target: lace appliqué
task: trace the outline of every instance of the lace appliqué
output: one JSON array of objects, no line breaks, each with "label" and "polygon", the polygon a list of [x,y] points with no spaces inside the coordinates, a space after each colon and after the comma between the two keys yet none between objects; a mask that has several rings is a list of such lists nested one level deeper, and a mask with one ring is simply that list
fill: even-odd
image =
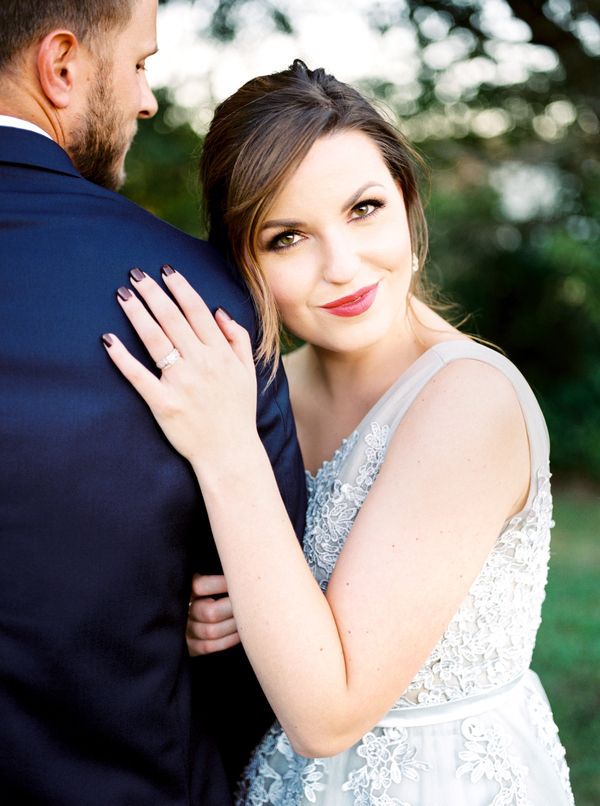
[{"label": "lace appliqu\u00e9", "polygon": [[336,562],[354,522],[356,516],[377,476],[385,455],[389,438],[389,426],[373,422],[364,440],[364,462],[359,468],[354,483],[344,483],[339,479],[340,468],[357,445],[359,432],[355,432],[343,442],[331,461],[325,462],[314,477],[307,475],[308,492],[309,498],[306,517],[306,529],[304,539],[304,553],[310,567],[321,588],[325,591]]},{"label": "lace appliqu\u00e9", "polygon": [[505,525],[481,571],[448,627],[426,662],[410,684],[394,708],[400,711],[404,706],[433,705],[458,700],[504,685],[520,675],[529,667],[537,630],[541,621],[541,609],[545,594],[549,556],[550,530],[553,525],[549,469],[538,472],[536,494],[529,509],[522,515],[516,516]]},{"label": "lace appliqu\u00e9", "polygon": [[324,790],[325,786],[322,780],[325,774],[325,765],[322,760],[305,758],[295,753],[279,724],[275,723],[269,730],[256,750],[243,775],[235,800],[236,806],[262,806],[269,803],[278,806],[297,806],[305,799],[310,803],[317,803],[317,793]]},{"label": "lace appliqu\u00e9", "polygon": [[471,718],[463,721],[461,729],[465,742],[465,750],[459,753],[460,760],[464,762],[456,771],[457,778],[468,774],[472,784],[476,784],[484,778],[498,784],[499,790],[489,806],[534,806],[527,796],[525,780],[528,771],[510,752],[511,741],[497,725],[485,725],[481,719]]},{"label": "lace appliqu\u00e9", "polygon": [[[441,704],[488,692],[517,678],[529,667],[545,594],[552,513],[549,467],[538,470],[533,501],[525,512],[506,523],[475,582],[432,653],[392,710],[401,711],[407,706]],[[415,757],[417,750],[410,741],[410,729],[399,727],[377,727],[346,753],[344,783],[332,793],[328,779],[330,759],[307,759],[297,755],[277,723],[258,747],[246,771],[236,803],[252,806],[297,806],[301,803],[344,802],[342,792],[353,799],[354,806],[407,806],[396,786],[406,798],[404,783],[412,788],[424,772],[430,782],[430,764]],[[345,440],[329,462],[325,462],[314,477],[307,473],[308,505],[304,549],[309,566],[324,592],[355,519],[378,474],[390,440],[390,427],[374,421]],[[510,739],[499,724],[490,724],[481,718],[469,718],[461,723],[463,746],[456,776],[470,781],[477,790],[485,785],[497,790],[489,806],[530,806],[525,783],[528,771],[512,753]],[[570,793],[568,771],[552,719],[538,703],[531,704],[542,741],[554,759],[566,791]]]},{"label": "lace appliqu\u00e9", "polygon": [[430,764],[415,759],[416,749],[409,744],[408,731],[403,728],[384,728],[376,734],[372,732],[365,735],[356,749],[357,755],[365,759],[365,764],[360,768],[351,772],[341,790],[350,792],[355,796],[354,806],[409,806],[411,805],[389,795],[389,789],[395,784],[400,784],[403,780],[420,781],[420,770],[430,770]]},{"label": "lace appliqu\u00e9", "polygon": [[539,738],[546,751],[551,758],[570,805],[575,806],[574,798],[570,783],[568,766],[565,757],[565,751],[559,739],[558,730],[553,718],[551,710],[547,702],[535,691],[527,691],[527,707],[531,722],[536,729]]},{"label": "lace appliqu\u00e9", "polygon": [[[400,711],[404,706],[433,705],[459,700],[504,685],[529,668],[544,599],[549,557],[550,530],[553,525],[549,470],[547,466],[539,470],[535,481],[536,493],[529,508],[508,522],[499,536],[481,571],[451,622],[426,662],[393,708]],[[388,446],[390,435],[389,426],[372,421],[362,441],[358,430],[345,440],[329,462],[325,462],[315,476],[307,476],[309,498],[304,549],[311,570],[324,591],[358,512],[377,476]],[[362,463],[351,481],[342,481],[344,465],[355,451],[362,451]]]}]

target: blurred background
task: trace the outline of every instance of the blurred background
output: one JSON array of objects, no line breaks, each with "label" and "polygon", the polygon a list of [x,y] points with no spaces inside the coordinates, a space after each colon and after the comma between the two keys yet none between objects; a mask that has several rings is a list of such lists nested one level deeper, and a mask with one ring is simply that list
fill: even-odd
[{"label": "blurred background", "polygon": [[546,687],[567,752],[577,806],[600,805],[600,585],[600,201],[600,0],[464,0],[417,3],[410,0],[164,0],[159,11],[159,53],[148,62],[149,79],[162,105],[156,119],[142,125],[128,161],[127,195],[162,218],[195,235],[203,236],[196,172],[197,155],[214,106],[252,76],[285,68],[297,57],[359,87],[379,104],[420,150],[431,170],[430,187],[424,187],[431,238],[428,273],[441,292],[471,316],[463,328],[497,344],[521,368],[539,397],[551,432],[556,524],[547,599],[533,665]]}]

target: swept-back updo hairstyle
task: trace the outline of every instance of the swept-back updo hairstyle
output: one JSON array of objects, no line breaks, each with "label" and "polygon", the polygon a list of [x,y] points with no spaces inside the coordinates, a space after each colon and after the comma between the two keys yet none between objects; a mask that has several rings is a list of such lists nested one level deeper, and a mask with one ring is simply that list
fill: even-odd
[{"label": "swept-back updo hairstyle", "polygon": [[[205,140],[200,170],[209,240],[238,266],[250,290],[260,320],[261,334],[256,357],[260,360],[278,360],[281,324],[275,302],[258,265],[257,245],[260,226],[283,185],[320,137],[349,130],[363,132],[375,142],[391,174],[400,186],[406,207],[413,250],[422,266],[427,249],[427,228],[417,186],[417,167],[422,161],[397,129],[390,123],[355,89],[341,82],[321,69],[311,70],[299,59],[289,69],[253,79],[218,106]],[[413,276],[418,283],[419,272]]]}]

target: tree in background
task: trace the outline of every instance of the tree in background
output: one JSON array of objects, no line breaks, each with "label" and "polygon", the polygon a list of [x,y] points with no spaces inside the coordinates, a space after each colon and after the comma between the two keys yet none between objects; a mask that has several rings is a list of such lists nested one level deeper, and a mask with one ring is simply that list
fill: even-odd
[{"label": "tree in background", "polygon": [[158,114],[149,122],[141,125],[135,144],[127,158],[127,180],[124,193],[156,215],[195,235],[202,235],[199,188],[196,169],[201,146],[201,138],[192,128],[181,111],[172,105],[167,89],[159,89],[156,94],[159,105]]},{"label": "tree in background", "polygon": [[[600,3],[559,0],[524,2],[517,0],[382,2],[370,6],[369,22],[385,38],[401,26],[412,29],[418,43],[414,64],[407,65],[407,81],[392,83],[387,76],[373,76],[361,87],[384,104],[431,164],[433,177],[428,211],[431,233],[429,273],[444,294],[473,314],[466,328],[503,348],[525,373],[541,399],[552,436],[554,470],[559,477],[575,476],[600,480],[600,228],[599,92]],[[163,94],[163,113],[142,129],[129,163],[130,181],[126,189],[136,200],[195,235],[202,232],[191,164],[200,140]],[[274,30],[292,33],[302,8],[290,0],[218,0],[208,29],[200,35],[233,41],[250,5],[262,10]]]}]

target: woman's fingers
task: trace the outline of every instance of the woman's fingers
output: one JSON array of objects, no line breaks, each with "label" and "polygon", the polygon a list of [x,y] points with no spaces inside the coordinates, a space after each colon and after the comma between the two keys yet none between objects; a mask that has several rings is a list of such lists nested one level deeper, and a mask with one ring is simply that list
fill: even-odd
[{"label": "woman's fingers", "polygon": [[192,581],[192,592],[196,597],[211,596],[228,593],[228,591],[226,579],[224,575],[195,574]]},{"label": "woman's fingers", "polygon": [[173,350],[173,343],[162,328],[152,316],[144,305],[131,290],[125,287],[120,287],[117,293],[117,298],[121,307],[154,361],[158,362]]},{"label": "woman's fingers", "polygon": [[[191,621],[199,622],[212,625],[222,624],[233,619],[233,613],[230,598],[226,597],[215,599],[208,597],[195,597],[190,603],[188,616]],[[223,633],[211,637],[221,637]]]},{"label": "woman's fingers", "polygon": [[231,345],[204,304],[183,278],[168,280],[173,285],[178,285],[178,296],[186,302],[190,316],[195,316],[195,326],[203,339],[209,332],[211,341],[203,341],[196,334],[175,302],[148,276],[136,268],[130,275],[143,300],[128,289],[119,289],[118,298],[120,305],[159,367],[165,370],[160,381],[131,356],[115,338],[115,347],[109,347],[111,358],[149,405],[155,418],[174,448],[195,466],[209,465],[222,454],[223,442],[239,439],[255,429],[256,397],[256,380],[248,337],[240,326],[230,322],[228,331]]},{"label": "woman's fingers", "polygon": [[224,309],[219,308],[215,315],[215,320],[229,344],[238,358],[247,368],[254,369],[254,363],[252,347],[249,334],[246,329],[233,320]]},{"label": "woman's fingers", "polygon": [[155,375],[151,372],[132,356],[119,339],[113,334],[104,334],[101,339],[112,361],[150,407],[152,410],[161,402],[163,390],[160,382]]},{"label": "woman's fingers", "polygon": [[129,272],[135,288],[148,307],[144,305],[130,289],[121,286],[117,293],[117,298],[123,310],[155,362],[160,361],[175,348],[184,356],[190,356],[198,346],[198,340],[207,346],[224,346],[224,337],[239,360],[253,371],[254,366],[251,341],[248,332],[235,322],[224,309],[219,309],[214,317],[202,299],[183,276],[169,267],[169,274],[163,268],[163,279],[182,310],[170,298],[153,279],[137,268]]},{"label": "woman's fingers", "polygon": [[221,575],[195,575],[192,588],[192,599],[190,603],[186,633],[186,638],[189,654],[193,656],[208,654],[226,649],[235,645],[240,641],[232,608],[230,598],[226,596],[218,599],[211,598],[212,596],[227,593],[227,586],[225,577]]},{"label": "woman's fingers", "polygon": [[214,318],[210,310],[202,298],[189,283],[184,276],[169,266],[164,266],[162,272],[162,278],[183,312],[187,320],[197,336],[202,342],[209,345],[214,344],[222,344],[222,335],[219,329],[215,324]]},{"label": "woman's fingers", "polygon": [[232,618],[227,620],[215,623],[189,619],[186,634],[188,638],[199,640],[213,640],[220,639],[237,632],[235,620]]},{"label": "woman's fingers", "polygon": [[[140,295],[148,307],[150,314],[133,295],[125,299],[121,292],[128,289],[119,289],[118,299],[124,311],[141,338],[144,338],[137,327],[153,317],[171,344],[178,349],[185,356],[198,347],[198,336],[177,305],[160,286],[157,282],[139,269],[134,269],[129,273],[135,289]],[[142,320],[141,309],[146,310],[146,319]],[[135,305],[136,300],[140,305]]]},{"label": "woman's fingers", "polygon": [[[231,601],[227,593],[227,583],[224,575],[207,575],[195,574],[192,583],[192,597],[190,601],[188,616],[188,628],[196,629],[195,637],[206,638],[219,638],[236,630]],[[215,600],[214,596],[221,596]]]},{"label": "woman's fingers", "polygon": [[207,655],[226,650],[240,643],[240,638],[237,632],[223,638],[214,640],[207,640],[187,638],[188,654],[193,657]]}]

